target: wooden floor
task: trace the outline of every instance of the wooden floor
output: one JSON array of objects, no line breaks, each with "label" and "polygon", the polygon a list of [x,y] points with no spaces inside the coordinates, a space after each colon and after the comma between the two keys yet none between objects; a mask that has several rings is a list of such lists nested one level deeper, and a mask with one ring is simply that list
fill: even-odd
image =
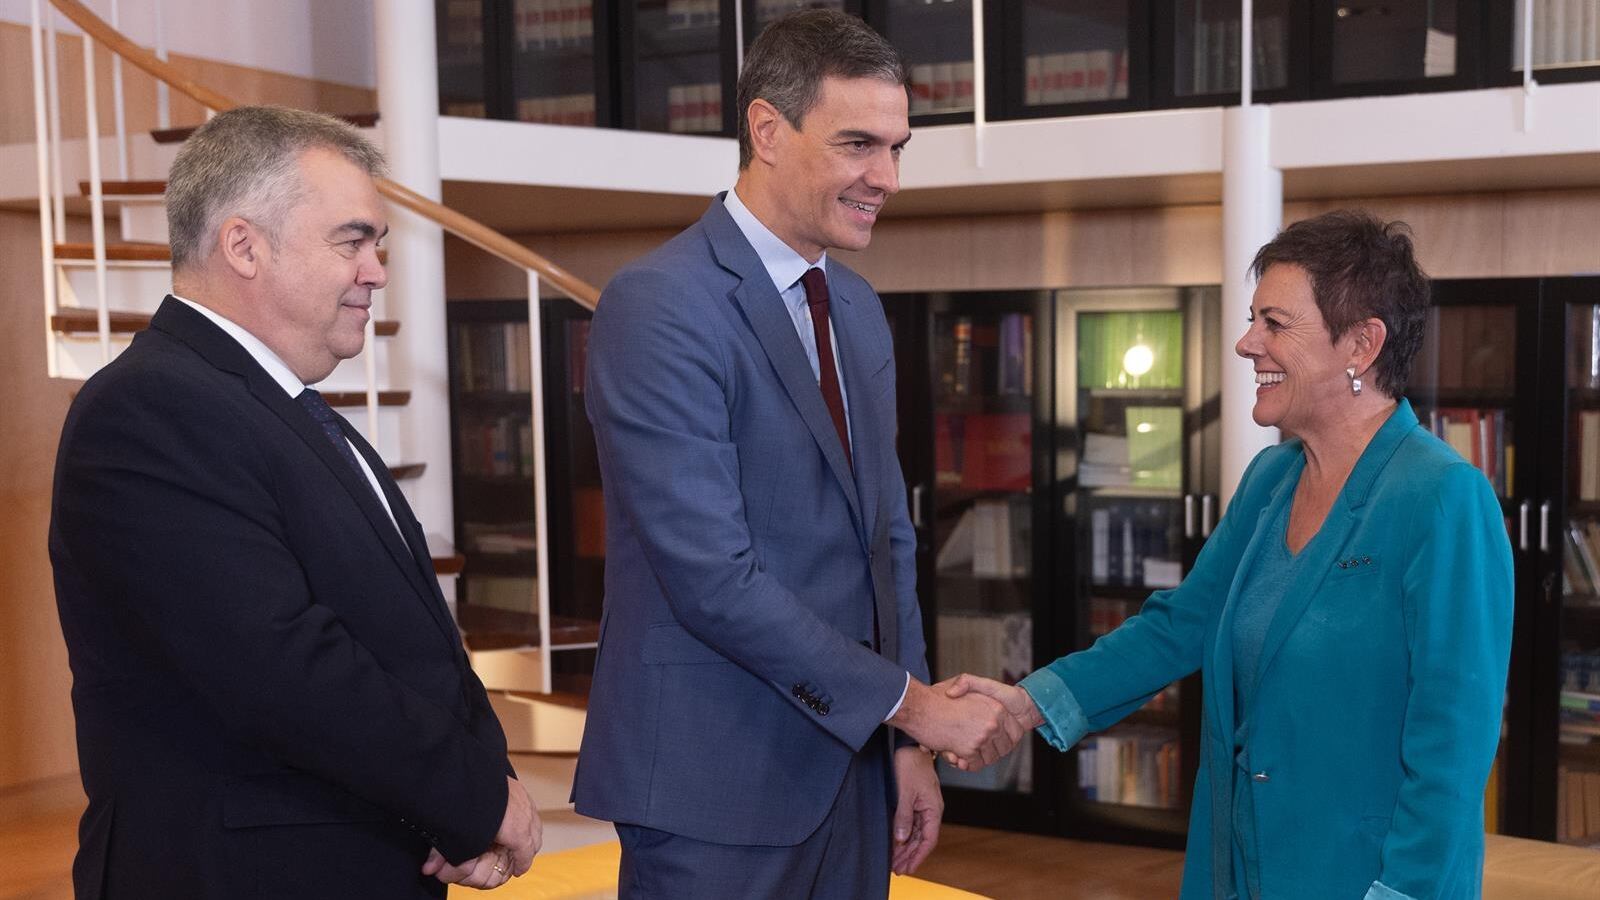
[{"label": "wooden floor", "polygon": [[[940,846],[918,875],[929,880],[961,888],[999,900],[1155,900],[1177,897],[1182,855],[1177,852],[1083,842],[1008,833],[957,826],[945,826]],[[31,815],[0,823],[0,900],[71,900],[70,863],[76,847],[76,809]]]}]

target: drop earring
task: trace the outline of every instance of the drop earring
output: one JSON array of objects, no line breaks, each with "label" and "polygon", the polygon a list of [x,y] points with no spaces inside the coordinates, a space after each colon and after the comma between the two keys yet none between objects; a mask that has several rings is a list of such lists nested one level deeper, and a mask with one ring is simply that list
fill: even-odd
[{"label": "drop earring", "polygon": [[1356,376],[1356,369],[1353,367],[1349,367],[1345,370],[1350,381],[1350,389],[1353,396],[1359,396],[1362,392],[1363,387],[1361,379]]}]

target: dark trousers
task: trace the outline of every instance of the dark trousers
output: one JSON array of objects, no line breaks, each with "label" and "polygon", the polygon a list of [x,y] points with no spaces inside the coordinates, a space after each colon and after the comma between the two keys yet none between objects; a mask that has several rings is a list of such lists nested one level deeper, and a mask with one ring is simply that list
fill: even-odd
[{"label": "dark trousers", "polygon": [[807,898],[814,900],[868,900],[887,897],[891,850],[890,785],[886,744],[875,736],[851,762],[833,807],[816,831],[798,845],[781,847],[714,844],[643,827],[619,823],[616,827],[622,848],[618,900],[741,900]]}]

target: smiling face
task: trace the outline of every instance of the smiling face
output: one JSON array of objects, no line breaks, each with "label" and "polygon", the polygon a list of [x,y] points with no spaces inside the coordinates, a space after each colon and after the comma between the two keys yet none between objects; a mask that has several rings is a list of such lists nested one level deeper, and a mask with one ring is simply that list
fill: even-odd
[{"label": "smiling face", "polygon": [[1259,426],[1278,426],[1298,435],[1318,423],[1337,421],[1352,398],[1346,367],[1358,364],[1359,328],[1354,328],[1337,342],[1333,342],[1315,299],[1311,281],[1304,268],[1283,262],[1266,268],[1253,295],[1251,325],[1236,344],[1236,352],[1254,365],[1258,387],[1252,417]]},{"label": "smiling face", "polygon": [[910,138],[907,95],[903,86],[884,79],[826,77],[822,82],[816,102],[804,116],[799,130],[778,115],[759,153],[771,167],[771,178],[765,180],[767,198],[755,202],[768,214],[761,217],[772,231],[809,261],[814,261],[827,249],[863,250],[868,246],[875,221],[885,202],[899,190],[899,161],[902,148]]},{"label": "smiling face", "polygon": [[332,372],[338,362],[361,353],[370,312],[372,291],[383,288],[388,278],[378,255],[379,243],[388,230],[384,208],[369,174],[331,149],[314,149],[301,154],[299,167],[303,196],[278,227],[278,240],[263,260],[255,332],[305,383],[316,383]]}]

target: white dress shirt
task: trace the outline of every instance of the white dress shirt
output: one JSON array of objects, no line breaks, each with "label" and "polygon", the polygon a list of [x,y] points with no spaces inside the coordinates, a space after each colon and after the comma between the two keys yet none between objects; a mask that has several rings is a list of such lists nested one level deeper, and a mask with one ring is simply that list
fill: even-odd
[{"label": "white dress shirt", "polygon": [[[237,324],[214,311],[186,298],[173,294],[172,296],[207,318],[235,340],[286,392],[294,400],[307,387],[273,351],[252,334]],[[381,505],[399,533],[399,527],[380,484],[362,454],[346,438],[355,459]]]},{"label": "white dress shirt", "polygon": [[[729,188],[723,204],[743,235],[756,252],[779,294],[792,320],[813,372],[820,384],[820,365],[811,313],[801,278],[811,267],[821,268],[826,276],[826,252],[813,265],[770,230],[743,204],[735,189]],[[847,435],[853,444],[853,435],[849,420],[849,398],[838,356],[838,340],[829,339],[845,412]],[[884,718],[887,722],[896,714],[904,701],[911,678],[908,670],[902,696]]]}]

